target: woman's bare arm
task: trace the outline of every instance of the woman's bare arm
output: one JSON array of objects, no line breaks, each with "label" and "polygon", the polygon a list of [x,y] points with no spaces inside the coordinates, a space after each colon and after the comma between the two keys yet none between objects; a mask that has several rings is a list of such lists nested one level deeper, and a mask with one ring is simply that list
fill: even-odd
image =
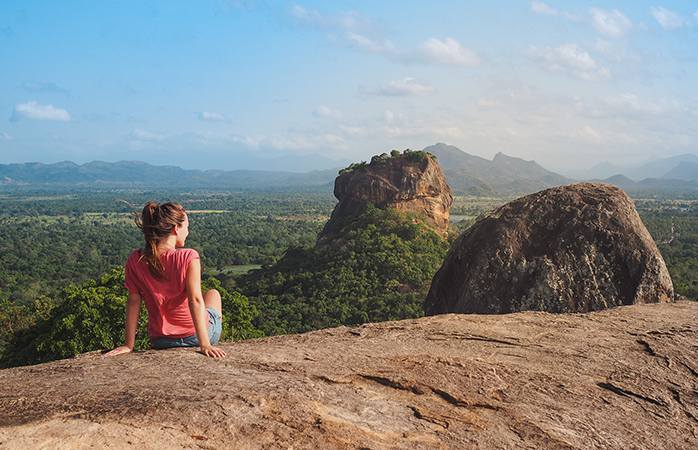
[{"label": "woman's bare arm", "polygon": [[140,294],[129,291],[129,293],[126,308],[126,320],[125,341],[124,345],[116,348],[104,354],[103,356],[113,356],[133,351],[135,343],[135,338],[141,306],[142,298]]},{"label": "woman's bare arm", "polygon": [[216,357],[224,357],[226,352],[211,345],[208,335],[206,317],[206,313],[204,298],[201,289],[201,267],[199,259],[193,259],[189,265],[186,276],[186,288],[188,296],[190,312],[193,320],[198,340],[201,348],[201,352],[207,356]]}]

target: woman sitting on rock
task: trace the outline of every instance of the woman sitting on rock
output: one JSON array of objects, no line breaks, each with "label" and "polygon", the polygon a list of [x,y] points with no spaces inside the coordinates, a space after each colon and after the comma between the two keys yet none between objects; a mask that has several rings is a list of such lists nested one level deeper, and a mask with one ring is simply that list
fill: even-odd
[{"label": "woman sitting on rock", "polygon": [[226,352],[213,346],[220,339],[221,331],[222,302],[219,291],[210,290],[203,294],[201,288],[201,267],[198,252],[193,249],[182,248],[188,235],[189,220],[182,206],[175,203],[156,204],[148,201],[140,216],[136,212],[135,223],[143,232],[146,242],[144,248],[133,251],[127,261],[125,271],[125,287],[129,291],[126,309],[126,323],[125,344],[108,352],[103,356],[112,356],[130,352],[134,349],[136,331],[142,302],[144,302],[148,312],[147,330],[153,347],[157,349],[186,346],[199,346],[203,354],[213,357],[224,357]]}]

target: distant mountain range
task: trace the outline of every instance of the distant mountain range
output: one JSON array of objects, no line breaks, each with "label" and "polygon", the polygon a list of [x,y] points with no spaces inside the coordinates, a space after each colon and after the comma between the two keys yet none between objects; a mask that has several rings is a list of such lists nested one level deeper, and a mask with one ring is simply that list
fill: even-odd
[{"label": "distant mountain range", "polygon": [[572,178],[580,180],[605,180],[613,176],[622,175],[635,182],[637,182],[647,179],[667,179],[691,181],[698,180],[698,156],[694,154],[684,154],[662,159],[657,159],[646,162],[638,166],[620,166],[614,165],[606,161],[598,164],[588,170],[582,171],[577,171],[569,173]]},{"label": "distant mountain range", "polygon": [[[33,189],[125,189],[158,188],[253,189],[291,187],[331,189],[339,168],[312,171],[305,173],[293,172],[291,167],[301,167],[288,161],[288,171],[256,170],[189,170],[173,166],[154,166],[144,162],[134,161],[107,162],[95,161],[81,165],[69,162],[51,164],[33,163],[0,165],[0,190]],[[454,146],[439,143],[422,149],[435,155],[446,177],[446,181],[457,194],[492,195],[508,194],[519,195],[531,193],[548,187],[572,183],[573,179],[548,171],[535,162],[497,153],[492,161],[466,153]],[[619,167],[606,162],[594,166],[582,178],[578,172],[575,180],[602,181],[614,184],[626,190],[650,189],[655,190],[680,189],[698,189],[698,155],[688,154],[649,162],[638,167]]]},{"label": "distant mountain range", "polygon": [[0,165],[0,189],[16,188],[101,188],[105,189],[124,188],[257,188],[281,186],[317,186],[331,183],[337,175],[337,169],[312,171],[305,173],[247,170],[224,171],[218,170],[187,170],[173,166],[154,166],[143,162],[133,161],[107,162],[95,161],[81,165],[70,162],[64,162],[47,165],[40,163],[33,163]]},{"label": "distant mountain range", "polygon": [[489,192],[494,193],[504,193],[521,194],[534,192],[548,187],[569,184],[572,180],[561,175],[548,171],[533,161],[527,161],[520,158],[507,156],[500,152],[495,155],[492,161],[466,153],[456,147],[441,143],[432,146],[426,147],[424,151],[434,154],[446,177],[447,182],[456,193],[460,192],[485,195]]},{"label": "distant mountain range", "polygon": [[[173,166],[154,166],[147,163],[135,161],[123,161],[112,163],[100,161],[96,161],[80,165],[70,162],[50,164],[34,163],[0,165],[0,189],[43,188],[50,189],[63,188],[82,189],[99,188],[103,189],[128,188],[243,188],[327,186],[330,190],[339,169],[317,170],[306,173],[252,170],[235,170],[231,171],[213,170],[188,170]],[[449,185],[457,192],[463,191],[483,195],[505,192],[529,193],[554,185],[566,184],[572,180],[548,171],[536,163],[498,153],[492,161],[468,154],[453,146],[440,143],[423,149],[437,156],[437,160],[445,174]]]}]

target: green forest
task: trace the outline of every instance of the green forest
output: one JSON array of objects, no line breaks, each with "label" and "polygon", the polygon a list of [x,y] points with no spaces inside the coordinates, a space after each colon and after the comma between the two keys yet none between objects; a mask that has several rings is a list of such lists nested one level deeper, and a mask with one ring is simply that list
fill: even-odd
[{"label": "green forest", "polygon": [[[190,215],[190,234],[186,245],[200,251],[205,287],[220,289],[224,300],[225,341],[308,331],[328,327],[421,317],[427,289],[450,244],[413,216],[393,210],[382,211],[368,204],[357,218],[345,226],[336,239],[320,247],[314,244],[337,201],[330,192],[276,190],[262,191],[188,192],[166,191],[139,192],[117,191],[89,193],[29,192],[0,194],[0,367],[39,363],[88,351],[111,348],[123,339],[124,303],[123,266],[130,252],[143,244],[140,232],[133,222],[133,212],[124,199],[139,209],[147,200],[180,202]],[[648,197],[634,200],[639,212],[665,259],[677,292],[693,300],[698,299],[698,201]],[[463,220],[455,225],[451,239],[474,222],[475,217],[512,199],[473,197],[456,197],[450,214]],[[139,348],[147,348],[147,338],[143,330],[139,331]]]}]

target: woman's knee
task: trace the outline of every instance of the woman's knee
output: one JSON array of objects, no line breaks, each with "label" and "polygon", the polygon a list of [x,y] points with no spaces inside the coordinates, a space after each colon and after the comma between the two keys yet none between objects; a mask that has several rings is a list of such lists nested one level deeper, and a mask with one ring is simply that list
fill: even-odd
[{"label": "woman's knee", "polygon": [[220,293],[216,289],[212,289],[207,291],[203,294],[204,298],[204,302],[206,307],[210,307],[216,310],[220,313],[222,313],[222,301]]}]

